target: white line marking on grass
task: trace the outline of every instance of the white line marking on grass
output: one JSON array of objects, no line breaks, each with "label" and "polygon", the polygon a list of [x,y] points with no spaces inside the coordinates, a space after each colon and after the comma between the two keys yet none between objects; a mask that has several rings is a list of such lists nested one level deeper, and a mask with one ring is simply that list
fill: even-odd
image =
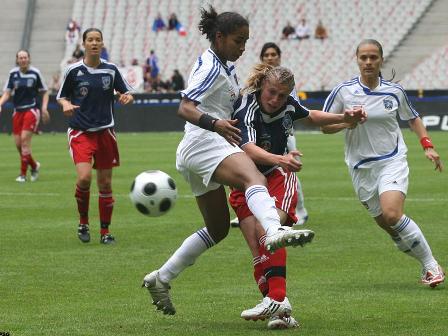
[{"label": "white line marking on grass", "polygon": [[[46,192],[42,193],[32,192],[34,193],[28,192],[0,192],[0,196],[15,196],[38,197],[60,197],[66,194],[63,193],[56,193]],[[306,200],[321,201],[358,201],[358,199],[354,197],[306,197]],[[407,198],[406,201],[415,202],[436,202],[438,203],[443,202],[447,202],[448,198]],[[186,194],[184,195],[180,195],[177,197],[188,199],[194,198],[193,195]],[[114,194],[114,197],[125,197],[129,197],[129,194]],[[93,197],[98,196],[98,194],[92,193],[91,196]]]}]

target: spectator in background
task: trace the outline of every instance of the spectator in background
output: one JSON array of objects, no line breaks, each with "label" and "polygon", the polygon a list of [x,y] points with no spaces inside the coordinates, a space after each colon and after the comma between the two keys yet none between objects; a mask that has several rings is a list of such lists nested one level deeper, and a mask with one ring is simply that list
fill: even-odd
[{"label": "spectator in background", "polygon": [[72,57],[74,60],[74,61],[70,63],[73,63],[80,60],[84,57],[84,52],[81,47],[80,44],[77,44],[75,49],[72,55]]},{"label": "spectator in background", "polygon": [[184,89],[185,89],[184,79],[182,75],[180,73],[178,69],[175,69],[171,78],[171,88],[174,92],[178,92]]},{"label": "spectator in background", "polygon": [[306,23],[306,19],[302,19],[299,24],[296,28],[295,31],[297,39],[301,40],[310,38],[311,32],[310,28],[309,27]]},{"label": "spectator in background", "polygon": [[160,12],[155,19],[153,23],[152,29],[154,32],[158,32],[166,29],[166,25],[162,18]]},{"label": "spectator in background", "polygon": [[282,39],[287,39],[291,38],[295,36],[295,30],[294,28],[289,21],[288,21],[286,26],[283,28],[282,33]]},{"label": "spectator in background", "polygon": [[159,77],[159,74],[160,70],[158,64],[158,59],[156,55],[155,54],[154,50],[150,50],[150,56],[147,58],[146,63],[147,70],[150,74],[150,81],[151,85],[157,81]]},{"label": "spectator in background", "polygon": [[109,61],[109,55],[106,47],[103,45],[100,56],[100,58],[105,60],[108,61]]},{"label": "spectator in background", "polygon": [[176,14],[172,13],[169,17],[168,24],[168,30],[176,30],[179,23],[178,19],[177,18]]},{"label": "spectator in background", "polygon": [[317,39],[321,39],[322,41],[327,38],[328,38],[328,34],[326,29],[322,23],[322,22],[323,21],[319,20],[315,30],[315,38]]},{"label": "spectator in background", "polygon": [[75,50],[77,45],[79,44],[80,32],[80,28],[76,21],[72,19],[68,24],[67,27],[65,35],[66,47],[66,53],[65,58],[67,58],[71,56]]},{"label": "spectator in background", "polygon": [[52,94],[57,94],[60,88],[60,74],[59,72],[55,72],[52,76],[51,82],[49,86],[49,93]]}]

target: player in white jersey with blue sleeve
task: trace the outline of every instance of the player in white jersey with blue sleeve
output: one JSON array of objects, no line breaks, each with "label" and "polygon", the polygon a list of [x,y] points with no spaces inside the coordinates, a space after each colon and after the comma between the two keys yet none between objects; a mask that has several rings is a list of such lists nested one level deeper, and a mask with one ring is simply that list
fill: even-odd
[{"label": "player in white jersey with blue sleeve", "polygon": [[298,246],[302,240],[303,235],[309,234],[308,230],[295,230],[281,226],[274,200],[270,196],[266,187],[266,179],[257,169],[252,160],[237,146],[241,139],[239,129],[234,126],[238,120],[231,120],[233,105],[239,95],[239,88],[233,63],[243,54],[249,35],[249,22],[239,14],[234,12],[226,12],[218,14],[211,5],[209,10],[202,9],[199,29],[211,43],[210,48],[203,53],[192,69],[187,88],[181,92],[182,98],[178,114],[187,121],[184,137],[177,149],[176,167],[190,185],[204,220],[205,226],[187,238],[161,268],[146,275],[142,284],[147,288],[156,307],[166,314],[174,314],[175,310],[169,295],[169,282],[179,275],[185,268],[193,264],[200,255],[226,237],[230,226],[230,216],[224,184],[244,191],[249,208],[260,222],[267,233],[265,244],[266,248],[271,251],[287,246]]},{"label": "player in white jersey with blue sleeve", "polygon": [[356,51],[357,62],[360,70],[360,76],[339,85],[334,89],[326,100],[324,110],[331,113],[339,113],[348,108],[363,108],[368,115],[368,120],[359,126],[346,124],[327,126],[322,128],[325,133],[333,133],[345,129],[345,160],[351,176],[354,188],[360,200],[380,227],[390,234],[398,249],[417,259],[423,266],[421,282],[433,288],[444,281],[444,271],[434,258],[425,237],[417,224],[403,213],[405,199],[407,194],[409,169],[406,157],[407,149],[397,119],[397,115],[403,120],[408,121],[411,128],[419,138],[428,159],[434,162],[436,170],[442,171],[443,167],[439,156],[434,147],[418,114],[411,104],[403,88],[399,85],[383,79],[380,72],[383,61],[382,45],[377,41],[368,39],[361,42]]}]

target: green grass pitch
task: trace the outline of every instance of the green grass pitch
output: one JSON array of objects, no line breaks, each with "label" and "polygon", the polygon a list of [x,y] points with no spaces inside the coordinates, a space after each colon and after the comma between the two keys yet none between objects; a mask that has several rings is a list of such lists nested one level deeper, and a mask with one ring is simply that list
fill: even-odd
[{"label": "green grass pitch", "polygon": [[[14,180],[19,170],[19,161],[11,137],[0,133],[0,332],[8,332],[13,335],[258,335],[266,333],[266,322],[246,322],[239,317],[241,311],[255,305],[260,298],[252,277],[251,256],[238,229],[232,229],[227,239],[199,258],[196,264],[172,282],[172,297],[178,313],[174,316],[164,316],[152,309],[147,291],[140,287],[143,276],[161,265],[187,236],[202,226],[201,218],[189,188],[175,169],[175,150],[182,133],[162,133],[118,134],[122,166],[114,170],[113,189],[116,201],[111,229],[118,242],[113,246],[100,246],[96,184],[92,188],[90,212],[92,241],[84,245],[76,237],[77,219],[74,196],[75,170],[67,151],[65,134],[46,134],[32,138],[34,155],[42,164],[40,180],[34,183],[17,184]],[[420,264],[397,250],[355,198],[343,158],[343,136],[300,133],[296,135],[303,154],[304,169],[300,174],[310,219],[306,226],[316,232],[315,241],[306,248],[288,249],[288,296],[293,306],[293,315],[301,321],[301,330],[284,331],[305,335],[446,335],[448,328],[448,292],[444,285],[433,290],[419,286]],[[447,172],[439,174],[426,159],[414,134],[405,131],[411,174],[406,213],[420,225],[441,265],[448,269],[448,193]],[[168,214],[159,218],[146,218],[135,210],[128,199],[129,186],[137,174],[146,169],[160,169],[170,174],[178,184],[179,198],[175,208]],[[442,158],[448,163],[448,134],[433,132],[432,137]]]}]

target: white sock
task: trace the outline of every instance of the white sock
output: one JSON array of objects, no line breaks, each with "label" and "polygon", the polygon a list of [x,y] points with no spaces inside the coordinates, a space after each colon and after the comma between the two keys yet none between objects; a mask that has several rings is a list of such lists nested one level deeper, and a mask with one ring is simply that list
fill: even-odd
[{"label": "white sock", "polygon": [[306,212],[304,204],[304,197],[302,188],[301,183],[298,177],[297,178],[297,191],[298,199],[296,207],[296,213],[300,213],[302,211]]},{"label": "white sock", "polygon": [[185,239],[182,244],[158,271],[159,279],[163,282],[168,283],[175,278],[187,267],[193,265],[198,257],[209,248],[215,245],[215,243],[209,234],[206,227],[204,227]]},{"label": "white sock", "polygon": [[266,187],[261,185],[253,185],[248,188],[245,192],[246,201],[249,208],[252,213],[257,219],[261,224],[268,235],[272,234],[273,232],[277,230],[280,225],[280,220],[275,204],[274,199],[270,196]]},{"label": "white sock", "polygon": [[288,152],[290,152],[294,150],[297,150],[296,141],[295,135],[294,134],[287,136],[287,148]]},{"label": "white sock", "polygon": [[420,262],[425,269],[437,267],[437,262],[434,258],[432,254],[431,250],[422,232],[416,223],[411,219],[405,215],[403,215],[396,225],[392,226],[392,227],[396,232],[401,239],[400,243],[406,250],[410,250],[411,255],[420,261]]},{"label": "white sock", "polygon": [[396,236],[391,237],[394,242],[395,246],[401,251],[406,254],[418,260],[418,258],[408,246],[400,237],[401,236],[396,235]]}]

